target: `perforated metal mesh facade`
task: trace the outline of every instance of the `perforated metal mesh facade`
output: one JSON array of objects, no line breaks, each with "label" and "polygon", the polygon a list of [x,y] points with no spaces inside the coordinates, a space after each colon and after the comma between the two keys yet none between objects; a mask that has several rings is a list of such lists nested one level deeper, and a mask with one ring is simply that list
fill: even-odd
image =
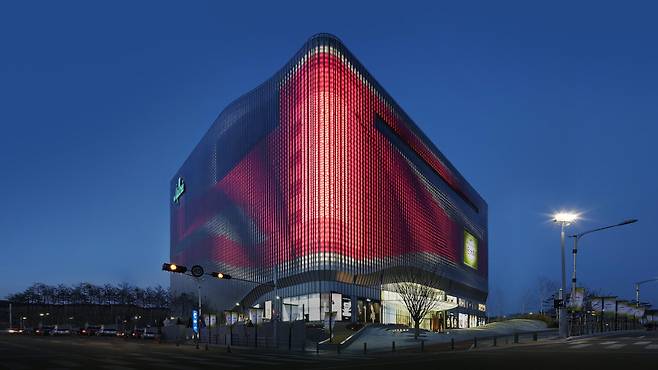
[{"label": "perforated metal mesh facade", "polygon": [[[440,273],[445,284],[481,301],[486,300],[488,267],[487,258],[487,205],[482,199],[336,37],[323,34],[311,38],[287,65],[268,81],[231,104],[224,110],[172,180],[172,195],[179,178],[185,179],[185,193],[171,207],[171,261],[187,265],[200,264],[207,269],[226,272],[234,276],[264,284],[277,280],[281,288],[289,287],[289,294],[336,291],[346,294],[369,294],[363,286],[374,286],[387,280],[387,271],[395,267],[411,267]],[[218,306],[228,306],[248,296],[252,302],[268,292],[266,286],[238,284],[225,305],[218,296]],[[477,269],[464,264],[464,230],[477,238]]]}]

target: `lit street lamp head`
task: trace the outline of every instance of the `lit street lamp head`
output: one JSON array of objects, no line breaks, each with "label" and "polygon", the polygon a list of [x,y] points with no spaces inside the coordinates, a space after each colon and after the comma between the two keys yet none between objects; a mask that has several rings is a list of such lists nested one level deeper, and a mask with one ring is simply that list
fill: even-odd
[{"label": "lit street lamp head", "polygon": [[579,214],[572,212],[559,212],[554,215],[553,220],[554,222],[559,223],[566,224],[570,224],[574,222],[579,218]]}]

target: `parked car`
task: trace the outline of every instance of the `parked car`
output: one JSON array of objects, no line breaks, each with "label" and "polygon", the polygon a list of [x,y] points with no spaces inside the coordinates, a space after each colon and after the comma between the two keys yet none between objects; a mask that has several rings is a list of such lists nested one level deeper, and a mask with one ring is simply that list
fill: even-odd
[{"label": "parked car", "polygon": [[104,328],[100,330],[97,333],[98,336],[110,336],[114,337],[117,336],[117,331],[116,329],[108,328]]},{"label": "parked car", "polygon": [[138,339],[142,338],[143,333],[143,329],[135,329],[131,331],[130,336],[131,338]]},{"label": "parked car", "polygon": [[78,331],[78,335],[83,336],[93,336],[97,334],[97,333],[101,328],[97,326],[89,326],[85,328],[82,328]]},{"label": "parked car", "polygon": [[23,333],[23,329],[11,328],[9,329],[8,329],[0,331],[1,333],[12,334],[21,334]]},{"label": "parked car", "polygon": [[51,331],[55,328],[51,326],[44,326],[36,329],[35,328],[34,334],[37,335],[41,336],[50,335]]},{"label": "parked car", "polygon": [[157,334],[157,330],[154,328],[145,328],[143,333],[142,336],[143,339],[155,339]]},{"label": "parked car", "polygon": [[50,335],[57,336],[66,336],[71,335],[71,330],[63,328],[54,328],[50,333]]}]

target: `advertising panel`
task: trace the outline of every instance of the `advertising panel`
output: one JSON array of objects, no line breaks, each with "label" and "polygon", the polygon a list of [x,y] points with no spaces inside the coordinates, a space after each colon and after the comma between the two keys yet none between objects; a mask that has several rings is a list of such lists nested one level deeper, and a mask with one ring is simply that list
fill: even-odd
[{"label": "advertising panel", "polygon": [[199,332],[198,322],[199,320],[198,312],[197,310],[193,310],[192,313],[192,327],[195,334],[198,334]]},{"label": "advertising panel", "polygon": [[350,321],[352,316],[352,303],[350,298],[348,297],[343,297],[342,299],[341,312],[342,320],[345,321]]},{"label": "advertising panel", "polygon": [[465,230],[464,231],[464,264],[474,269],[478,269],[478,240],[472,234]]}]

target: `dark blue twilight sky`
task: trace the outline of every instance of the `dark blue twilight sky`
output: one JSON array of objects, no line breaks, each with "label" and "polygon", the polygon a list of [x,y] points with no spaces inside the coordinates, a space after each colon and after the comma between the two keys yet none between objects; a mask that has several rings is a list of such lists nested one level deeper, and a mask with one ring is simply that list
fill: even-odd
[{"label": "dark blue twilight sky", "polygon": [[[654,144],[658,135],[658,27],[656,2],[484,2],[391,3],[347,1],[289,3],[215,2],[24,2],[0,4],[0,195],[0,297],[35,282],[129,282],[142,285],[169,283],[159,264],[168,258],[169,180],[221,110],[231,101],[274,74],[313,33],[326,32],[337,34],[489,203],[491,311],[519,311],[524,292],[534,285],[539,275],[559,279],[559,230],[548,220],[550,212],[562,208],[584,210],[586,218],[572,229],[580,230],[636,216],[641,223],[583,238],[578,275],[590,287],[632,298],[634,281],[657,275],[658,177]],[[644,297],[658,305],[658,286],[644,288]]]}]

